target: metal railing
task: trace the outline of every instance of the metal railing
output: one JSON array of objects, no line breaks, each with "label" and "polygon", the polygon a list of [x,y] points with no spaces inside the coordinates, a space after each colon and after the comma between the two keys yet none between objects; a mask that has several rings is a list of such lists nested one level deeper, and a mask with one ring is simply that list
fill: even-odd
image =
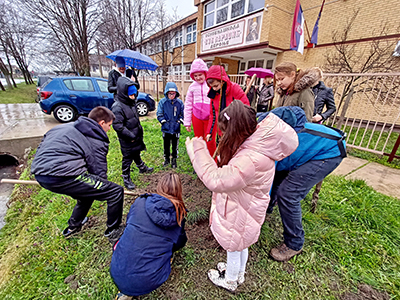
[{"label": "metal railing", "polygon": [[332,125],[343,130],[347,133],[347,145],[354,148],[382,155],[387,155],[392,152],[393,157],[397,149],[394,149],[395,141],[399,140],[400,126],[400,73],[372,73],[370,74],[324,74],[324,81],[327,86],[333,89],[337,111],[327,122],[328,125]]}]

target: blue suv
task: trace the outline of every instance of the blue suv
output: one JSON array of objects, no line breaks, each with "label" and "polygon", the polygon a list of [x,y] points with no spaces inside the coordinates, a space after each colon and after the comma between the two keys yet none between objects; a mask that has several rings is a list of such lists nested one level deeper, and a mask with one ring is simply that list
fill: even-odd
[{"label": "blue suv", "polygon": [[[88,114],[95,106],[104,106],[111,108],[114,101],[113,94],[108,92],[108,81],[102,78],[88,77],[72,77],[56,77],[50,78],[40,90],[40,99],[39,103],[43,112],[47,114],[53,114],[56,120],[62,123],[70,122],[76,119],[78,115]],[[149,111],[155,111],[155,102],[152,96],[145,93],[139,92],[136,105],[138,113],[141,117],[147,115]]]}]

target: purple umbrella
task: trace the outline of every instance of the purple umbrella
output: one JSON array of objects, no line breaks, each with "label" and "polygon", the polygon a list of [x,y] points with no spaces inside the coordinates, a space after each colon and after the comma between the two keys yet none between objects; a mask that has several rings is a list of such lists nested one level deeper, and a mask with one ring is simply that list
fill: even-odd
[{"label": "purple umbrella", "polygon": [[274,73],[271,70],[262,68],[257,68],[253,67],[244,72],[246,75],[253,76],[254,74],[259,78],[272,77],[272,78],[274,77]]}]

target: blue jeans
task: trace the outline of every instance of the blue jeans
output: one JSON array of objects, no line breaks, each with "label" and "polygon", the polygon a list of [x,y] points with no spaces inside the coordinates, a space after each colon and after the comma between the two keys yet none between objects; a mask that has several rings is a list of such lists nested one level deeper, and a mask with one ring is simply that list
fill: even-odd
[{"label": "blue jeans", "polygon": [[278,205],[284,230],[284,243],[291,249],[297,251],[303,248],[304,240],[304,231],[302,225],[302,214],[300,201],[305,198],[312,187],[322,180],[336,168],[342,161],[343,157],[336,157],[323,160],[319,160],[309,161],[296,169],[291,171],[282,171],[276,172],[271,195],[270,209],[277,203]]}]

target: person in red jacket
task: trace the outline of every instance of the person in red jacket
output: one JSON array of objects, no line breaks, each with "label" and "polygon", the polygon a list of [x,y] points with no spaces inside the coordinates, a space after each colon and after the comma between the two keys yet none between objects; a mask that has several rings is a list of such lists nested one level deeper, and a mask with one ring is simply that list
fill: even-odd
[{"label": "person in red jacket", "polygon": [[231,82],[223,67],[219,65],[214,65],[209,68],[207,75],[207,83],[210,88],[209,92],[207,96],[211,99],[210,108],[210,116],[208,125],[207,130],[207,135],[206,137],[207,141],[216,141],[216,135],[221,136],[221,132],[218,126],[218,118],[220,111],[227,107],[235,100],[239,100],[245,104],[250,106],[249,100],[246,95],[238,84]]}]

